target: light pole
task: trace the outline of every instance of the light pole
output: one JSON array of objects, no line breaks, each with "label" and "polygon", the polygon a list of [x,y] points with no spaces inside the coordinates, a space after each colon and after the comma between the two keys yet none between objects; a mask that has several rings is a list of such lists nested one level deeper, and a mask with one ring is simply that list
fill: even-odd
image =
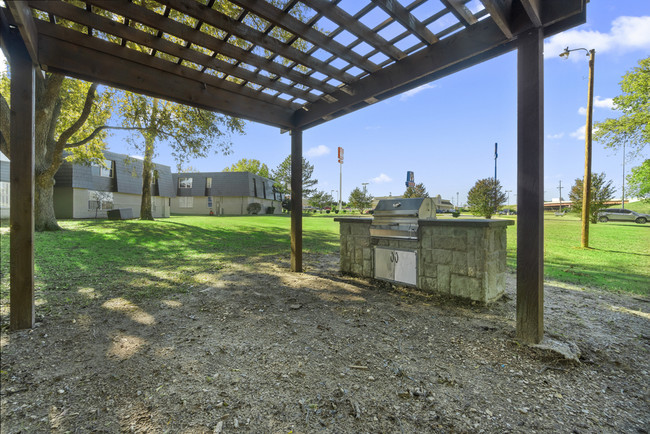
[{"label": "light pole", "polygon": [[589,219],[591,199],[591,171],[592,149],[592,128],[593,106],[594,70],[595,53],[594,49],[579,48],[570,50],[567,46],[562,54],[559,56],[568,59],[570,52],[582,50],[586,52],[589,57],[589,73],[587,117],[585,131],[585,165],[583,187],[582,224],[581,248],[589,248]]},{"label": "light pole", "polygon": [[455,193],[457,194],[457,200],[456,205],[457,209],[461,208],[459,206],[459,192]]},{"label": "light pole", "polygon": [[513,191],[511,190],[506,190],[507,196],[507,205],[509,208],[509,193]]},{"label": "light pole", "polygon": [[625,142],[623,142],[623,170],[622,189],[622,199],[621,203],[623,210],[625,207],[625,202],[624,204],[625,198]]},{"label": "light pole", "polygon": [[333,195],[335,190],[331,190],[331,196],[332,200],[331,207],[330,211],[333,211],[334,207],[333,203],[334,199],[334,195]]}]

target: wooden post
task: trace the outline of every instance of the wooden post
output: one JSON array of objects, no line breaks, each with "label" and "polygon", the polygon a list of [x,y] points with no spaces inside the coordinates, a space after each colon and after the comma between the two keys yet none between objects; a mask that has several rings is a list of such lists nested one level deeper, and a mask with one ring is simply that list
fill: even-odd
[{"label": "wooden post", "polygon": [[291,271],[296,272],[302,272],[302,175],[302,130],[298,129],[291,130]]},{"label": "wooden post", "polygon": [[35,68],[25,46],[19,37],[11,38],[10,51],[11,85],[10,172],[10,329],[25,329],[33,327],[34,323],[34,195],[35,174],[34,165],[35,134],[34,126],[35,111]]},{"label": "wooden post", "polygon": [[592,141],[593,96],[594,84],[594,71],[595,49],[588,50],[590,56],[589,65],[588,103],[585,132],[585,164],[583,184],[582,222],[581,241],[581,248],[589,248],[589,228],[591,212],[590,211],[592,201],[591,184]]},{"label": "wooden post", "polygon": [[544,136],[543,105],[544,96],[543,87],[543,33],[541,29],[534,29],[521,36],[518,48],[518,105],[517,109],[518,151],[517,200],[518,204],[517,229],[517,338],[526,343],[539,343],[543,336],[543,268],[544,264],[543,249],[544,244],[543,217]]}]

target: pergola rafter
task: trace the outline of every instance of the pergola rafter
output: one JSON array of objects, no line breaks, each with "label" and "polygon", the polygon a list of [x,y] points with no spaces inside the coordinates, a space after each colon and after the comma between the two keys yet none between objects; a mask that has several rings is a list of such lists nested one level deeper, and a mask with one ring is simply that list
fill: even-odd
[{"label": "pergola rafter", "polygon": [[[276,1],[246,0],[8,0],[6,8],[0,8],[0,43],[13,68],[22,72],[12,80],[12,92],[28,92],[30,84],[21,78],[32,63],[32,72],[41,69],[137,92],[274,126],[292,133],[292,154],[297,158],[302,152],[302,131],[512,50],[519,50],[519,121],[535,124],[520,130],[519,149],[543,159],[542,87],[527,86],[526,80],[542,83],[542,39],[586,21],[586,0],[432,0],[368,0],[350,3],[337,0],[287,0],[279,7]],[[520,194],[519,215],[528,215],[533,223],[526,231],[533,239],[531,253],[518,249],[518,271],[534,277],[518,283],[518,300],[522,297],[522,310],[536,317],[529,319],[518,310],[518,336],[532,342],[541,339],[540,277],[543,266],[539,256],[540,222],[534,218],[542,207],[538,193],[543,177],[541,164],[529,164],[519,158],[520,188],[535,195]],[[33,137],[21,130],[27,123],[12,122],[12,192],[33,190]],[[12,298],[11,312],[22,312],[12,327],[19,328],[30,322],[23,305],[29,297],[14,299],[14,294],[33,293],[33,270],[28,269],[29,256],[12,249]],[[292,269],[300,272],[302,251],[299,201],[293,201],[292,226]],[[17,219],[31,210],[24,198],[12,195],[12,241],[30,239]],[[15,119],[30,119],[29,104],[16,106]],[[293,191],[300,191],[298,159],[295,165]],[[523,104],[525,98],[535,103]]]}]

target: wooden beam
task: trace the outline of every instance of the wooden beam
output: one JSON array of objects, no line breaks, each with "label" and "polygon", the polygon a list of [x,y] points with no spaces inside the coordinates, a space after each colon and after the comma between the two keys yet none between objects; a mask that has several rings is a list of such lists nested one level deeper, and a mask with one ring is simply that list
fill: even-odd
[{"label": "wooden beam", "polygon": [[508,42],[504,35],[491,19],[479,21],[476,25],[442,40],[435,44],[417,52],[405,59],[388,66],[374,74],[359,80],[349,86],[352,91],[352,95],[341,91],[336,92],[333,96],[338,100],[332,104],[319,101],[309,106],[309,111],[300,110],[296,112],[295,124],[303,129],[308,128],[310,123],[317,122],[324,117],[353,106],[379,94],[386,92],[465,60],[469,59],[498,46]]},{"label": "wooden beam", "polygon": [[[111,55],[138,63],[143,66],[150,67],[207,85],[247,97],[257,99],[284,109],[295,110],[299,109],[300,105],[279,100],[267,94],[212,75],[203,73],[195,69],[167,61],[157,57],[152,57],[144,52],[134,50],[96,38],[87,38],[71,29],[39,21],[38,28],[41,35],[61,40],[99,52]],[[176,46],[180,49],[184,48]]]},{"label": "wooden beam", "polygon": [[355,34],[365,42],[383,53],[396,60],[406,57],[406,54],[367,27],[362,23],[338,7],[328,0],[304,0],[303,2],[310,7],[351,33]]},{"label": "wooden beam", "polygon": [[[120,25],[109,19],[95,14],[90,14],[68,3],[48,1],[49,2],[39,2],[38,6],[47,12],[80,24],[93,27],[98,30],[152,49],[167,53],[185,60],[217,70],[232,76],[312,102],[318,99],[315,95],[242,68],[200,52],[163,39],[132,27]],[[42,21],[36,20],[38,31],[53,37],[90,48],[101,50],[120,57],[130,58],[138,55],[138,51],[124,47],[120,50],[100,39],[86,37],[70,29]],[[270,102],[274,98],[269,95],[249,89],[252,92],[256,93],[260,99]],[[160,61],[161,65],[168,65],[167,69],[171,71],[178,68],[164,60],[151,57]],[[204,74],[204,81],[221,80],[209,74]],[[228,88],[234,86],[246,93],[246,88],[232,82],[232,86],[224,85]],[[106,48],[97,48],[101,46]]]},{"label": "wooden beam", "polygon": [[531,21],[536,28],[542,26],[542,22],[541,18],[542,14],[541,9],[541,0],[519,0],[528,16]]},{"label": "wooden beam", "polygon": [[[234,45],[170,19],[164,17],[126,0],[112,0],[107,2],[102,0],[86,0],[86,2],[126,17],[133,21],[139,22],[153,28],[158,29],[184,40],[188,41],[244,63],[251,65],[296,82],[305,86],[320,90],[325,93],[331,93],[337,90],[335,86],[324,83],[312,77],[260,56],[256,55]],[[30,4],[36,5],[37,1],[31,0]]]},{"label": "wooden beam", "polygon": [[6,8],[0,8],[0,48],[8,62],[11,62],[10,55],[11,55],[9,47],[11,43],[11,38],[12,38],[10,30],[9,19],[6,14]]},{"label": "wooden beam", "polygon": [[22,37],[30,57],[34,65],[38,65],[38,35],[32,14],[32,12],[25,0],[13,0],[6,3],[8,8],[13,17]]},{"label": "wooden beam", "polygon": [[303,175],[302,170],[302,130],[294,128],[291,132],[291,271],[296,272],[302,272],[302,179]]},{"label": "wooden beam", "polygon": [[477,20],[471,12],[465,5],[466,1],[460,0],[440,0],[452,14],[466,27],[476,24]]},{"label": "wooden beam", "polygon": [[279,107],[235,93],[216,88],[210,85],[185,78],[128,60],[110,55],[43,35],[39,39],[39,58],[42,64],[48,65],[49,70],[93,82],[97,82],[140,93],[208,110],[216,111],[229,115],[278,127],[292,127],[291,118],[292,110]]},{"label": "wooden beam", "polygon": [[374,72],[380,69],[376,64],[360,55],[331,38],[325,35],[311,26],[295,18],[289,14],[267,2],[251,2],[247,0],[231,0],[231,2],[240,6],[261,17],[276,26],[280,27],[321,48],[327,51],[357,67],[368,72]]},{"label": "wooden beam", "polygon": [[200,19],[213,26],[270,51],[340,81],[344,83],[348,83],[354,80],[353,76],[338,69],[289,45],[285,44],[279,40],[251,27],[213,9],[203,5],[193,0],[158,0],[158,1],[194,18]]},{"label": "wooden beam", "polygon": [[511,20],[512,0],[481,0],[482,4],[489,13],[492,18],[508,39],[512,39],[513,35],[511,27]]},{"label": "wooden beam", "polygon": [[[294,125],[304,130],[320,123],[327,117],[333,118],[350,109],[358,109],[360,104],[369,98],[389,94],[398,89],[404,91],[414,87],[413,83],[420,85],[481,62],[498,54],[502,54],[516,48],[496,24],[493,19],[487,18],[464,30],[441,40],[437,43],[421,50],[400,61],[396,62],[369,76],[365,77],[350,85],[348,92],[339,91],[331,95],[338,100],[330,105],[321,100],[308,106],[309,111],[301,110],[297,111],[294,117]],[[585,17],[584,0],[545,0],[545,16],[549,24],[544,30],[545,37],[584,22]],[[533,28],[529,20],[525,19],[525,25],[518,26],[514,37]]]},{"label": "wooden beam", "polygon": [[10,44],[11,60],[11,81],[10,178],[10,326],[12,330],[32,328],[34,324],[34,239],[35,131],[34,127],[35,113],[35,69],[33,59],[19,36],[15,35]]},{"label": "wooden beam", "polygon": [[518,97],[517,110],[517,141],[517,202],[518,206],[517,231],[517,339],[527,343],[539,343],[543,337],[544,329],[543,313],[544,299],[543,277],[544,273],[544,226],[543,215],[544,173],[544,117],[543,32],[541,28],[536,28],[519,37],[517,76]]},{"label": "wooden beam", "polygon": [[372,0],[373,3],[377,5],[382,9],[396,21],[407,29],[427,45],[431,45],[438,41],[438,39],[431,31],[396,0]]}]

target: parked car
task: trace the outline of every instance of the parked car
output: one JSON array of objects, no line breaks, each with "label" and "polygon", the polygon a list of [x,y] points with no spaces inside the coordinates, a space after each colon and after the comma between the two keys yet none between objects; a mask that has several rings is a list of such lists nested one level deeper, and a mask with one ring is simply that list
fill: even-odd
[{"label": "parked car", "polygon": [[610,208],[600,211],[598,214],[598,219],[600,222],[617,221],[626,221],[635,222],[639,224],[644,224],[650,220],[650,215],[646,214],[639,213],[628,209],[618,208]]}]

